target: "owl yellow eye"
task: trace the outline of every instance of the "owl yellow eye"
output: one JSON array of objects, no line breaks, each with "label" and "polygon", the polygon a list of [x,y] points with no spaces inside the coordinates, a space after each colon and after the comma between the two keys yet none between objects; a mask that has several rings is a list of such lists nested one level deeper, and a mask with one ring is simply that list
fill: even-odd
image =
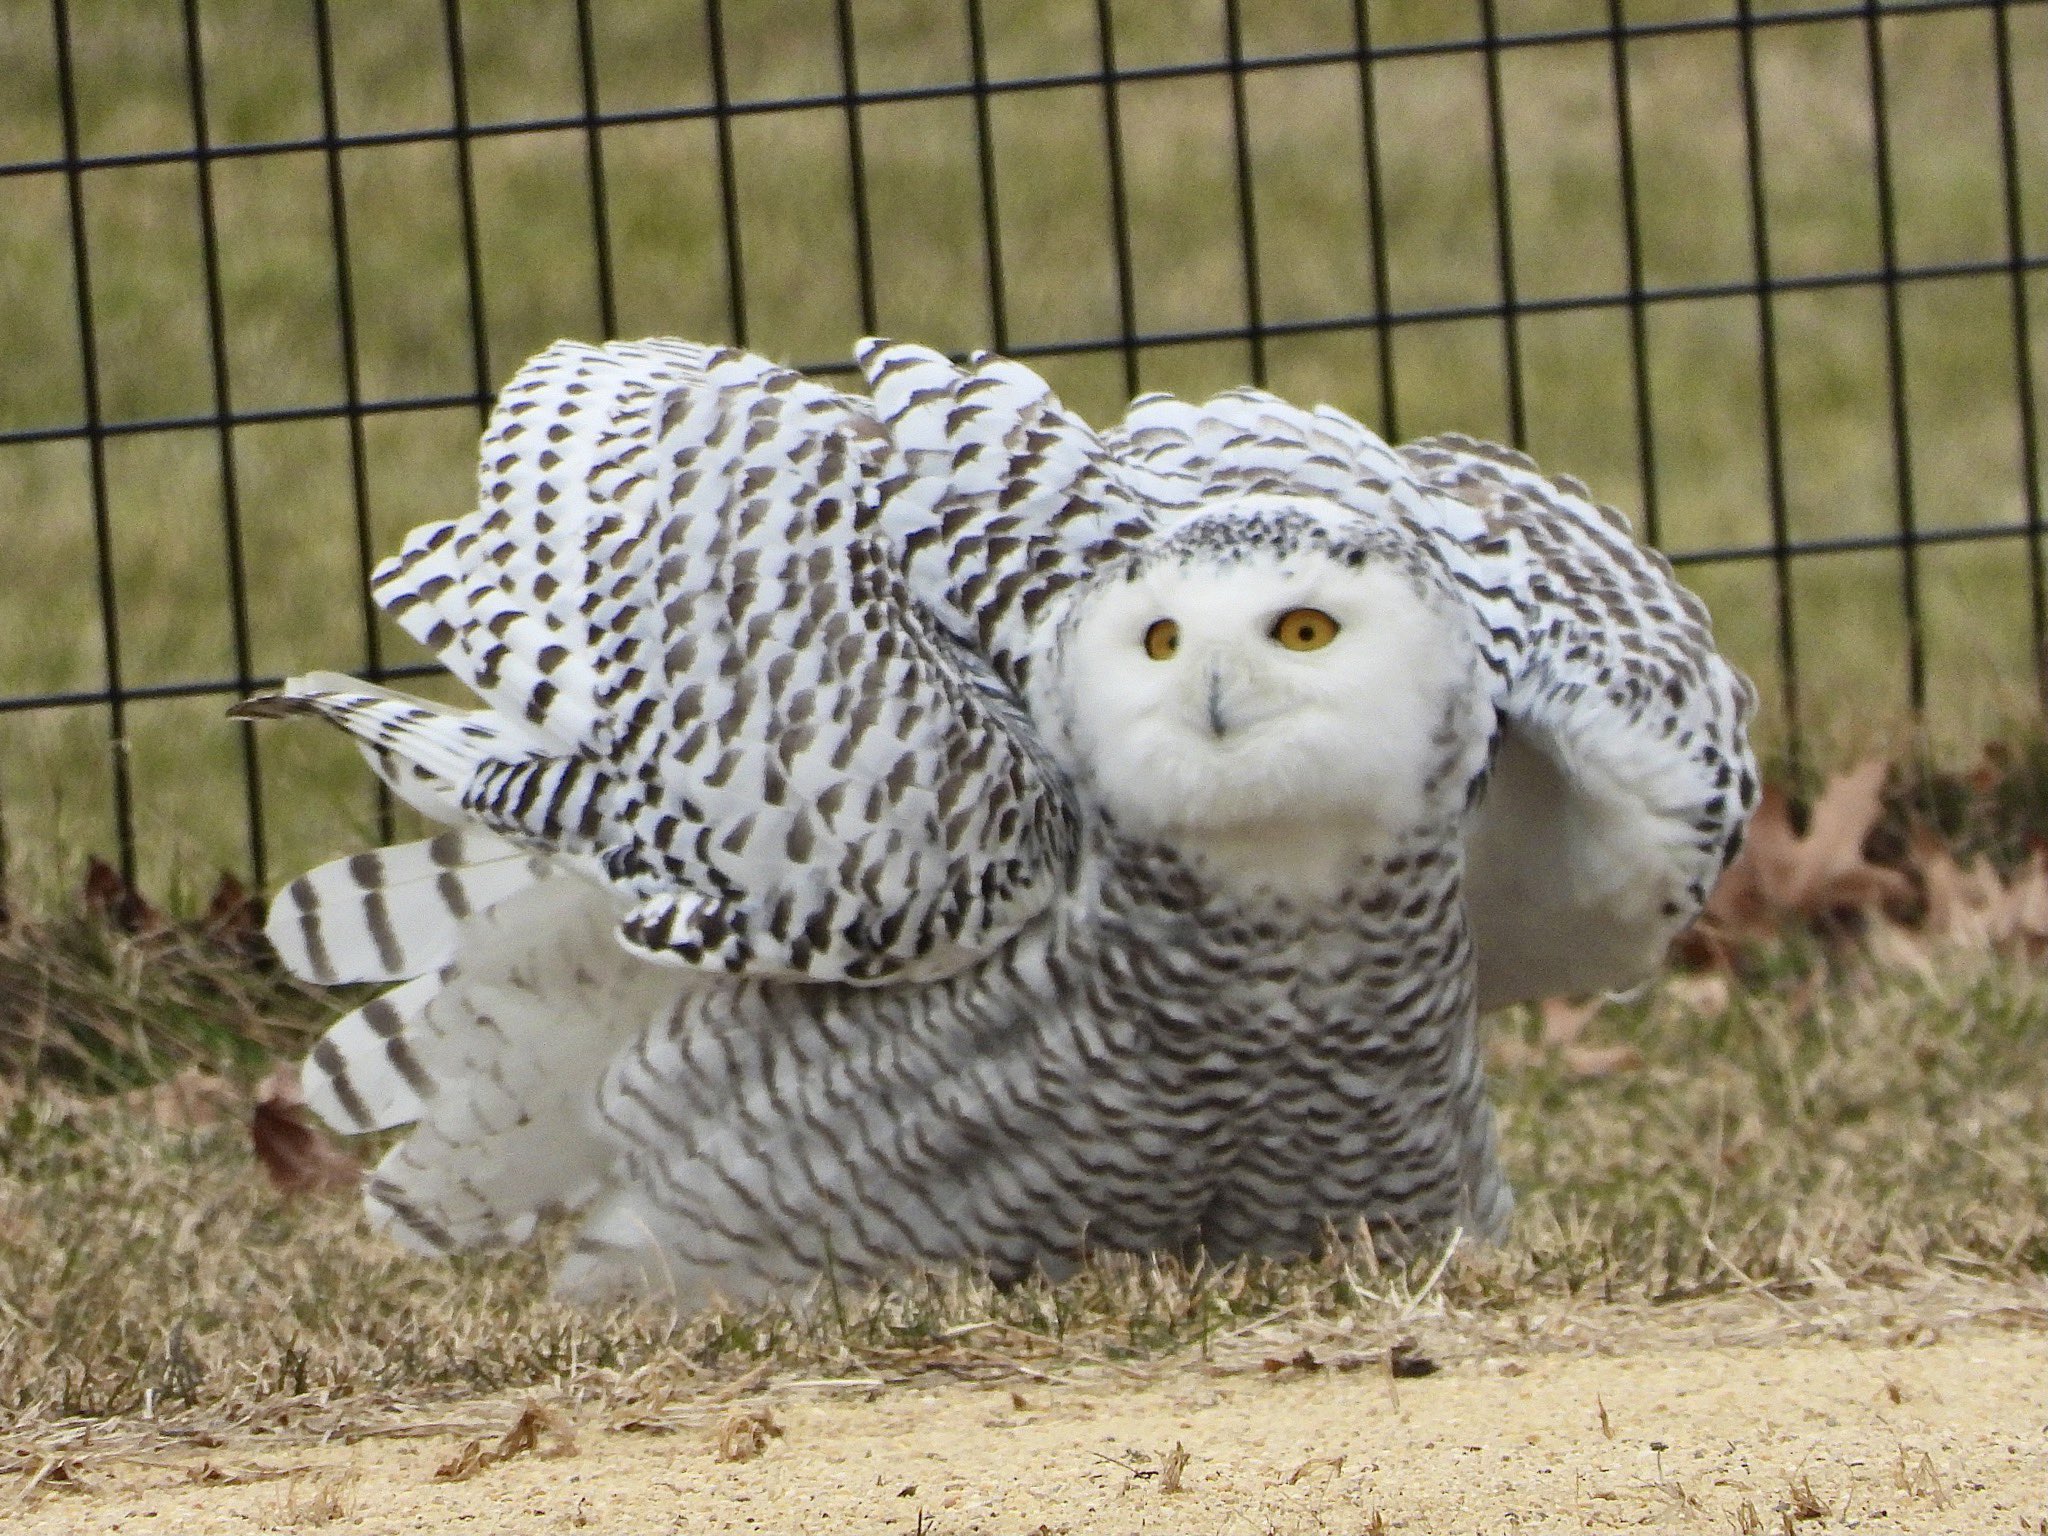
[{"label": "owl yellow eye", "polygon": [[1304,607],[1288,611],[1276,621],[1270,633],[1271,637],[1287,649],[1299,652],[1313,651],[1328,645],[1338,634],[1340,627],[1335,619],[1322,610]]},{"label": "owl yellow eye", "polygon": [[1174,620],[1162,618],[1153,622],[1147,629],[1144,636],[1144,648],[1148,657],[1156,661],[1163,661],[1172,657],[1177,652],[1179,637],[1178,625]]}]

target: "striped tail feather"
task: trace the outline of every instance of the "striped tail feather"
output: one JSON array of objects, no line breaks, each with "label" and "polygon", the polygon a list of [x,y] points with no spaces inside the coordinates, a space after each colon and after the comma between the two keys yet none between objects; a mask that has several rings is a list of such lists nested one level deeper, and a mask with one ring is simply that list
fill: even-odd
[{"label": "striped tail feather", "polygon": [[434,1082],[420,1058],[413,1031],[444,984],[446,974],[437,972],[412,979],[383,993],[331,1025],[300,1068],[301,1086],[307,1106],[335,1129],[352,1135],[412,1124],[421,1117]]},{"label": "striped tail feather", "polygon": [[353,738],[379,776],[406,800],[436,819],[455,824],[469,819],[461,800],[477,769],[487,761],[517,763],[567,752],[559,742],[525,723],[490,710],[464,709],[442,705],[333,672],[314,672],[287,679],[277,691],[249,698],[228,711],[231,718],[264,720],[308,713],[328,720]]},{"label": "striped tail feather", "polygon": [[[288,679],[280,690],[250,698],[229,711],[232,718],[262,719],[311,714],[337,726],[353,739],[375,771],[394,792],[430,818],[481,836],[488,830],[514,842],[542,850],[562,865],[596,879],[606,878],[597,842],[610,817],[611,778],[587,758],[530,724],[489,709],[465,709],[441,705],[335,673],[318,672]],[[399,979],[419,972],[387,970],[354,977],[307,973],[308,980]],[[461,863],[488,862],[482,854],[462,857]],[[368,878],[389,880],[371,869]]]},{"label": "striped tail feather", "polygon": [[413,1132],[383,1159],[364,1190],[371,1221],[416,1251],[434,1253],[523,1243],[542,1216],[579,1208],[604,1187],[618,1155],[616,1143],[602,1131],[594,1108],[598,1084],[616,1051],[674,1005],[691,976],[638,961],[616,943],[619,899],[585,879],[557,877],[538,880],[461,922],[459,949],[446,968],[401,987],[337,1023],[308,1059],[306,1100],[339,1129],[354,1130],[414,1122]]},{"label": "striped tail feather", "polygon": [[548,862],[482,829],[463,829],[330,862],[291,882],[273,901],[264,932],[282,961],[295,976],[320,984],[409,980],[444,966],[456,956],[464,921],[544,877]]}]

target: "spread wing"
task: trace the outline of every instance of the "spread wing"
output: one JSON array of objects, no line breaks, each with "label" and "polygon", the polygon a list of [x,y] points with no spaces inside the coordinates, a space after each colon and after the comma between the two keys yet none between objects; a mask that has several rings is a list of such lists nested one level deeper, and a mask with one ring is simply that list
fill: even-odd
[{"label": "spread wing", "polygon": [[652,958],[731,972],[856,981],[947,973],[1000,942],[1054,899],[1073,853],[1073,814],[1064,786],[999,677],[912,593],[904,556],[880,521],[888,486],[905,478],[901,456],[872,408],[754,356],[675,341],[593,347],[562,342],[530,361],[504,391],[484,438],[479,509],[417,530],[375,577],[376,599],[484,699],[486,709],[456,712],[324,676],[296,680],[256,710],[322,713],[349,730],[414,802],[581,867],[619,894],[624,942]]},{"label": "spread wing", "polygon": [[962,366],[925,347],[870,339],[857,350],[878,415],[896,452],[893,471],[882,487],[880,526],[905,553],[909,581],[934,614],[1020,692],[1041,616],[1057,594],[1105,568],[1192,502],[1193,482],[1126,472],[1131,468],[1096,432],[1064,406],[1044,380],[1021,364],[980,352]]},{"label": "spread wing", "polygon": [[1479,617],[1501,728],[1489,790],[1468,834],[1468,894],[1480,951],[1483,1004],[1624,985],[1656,963],[1670,937],[1695,915],[1736,846],[1759,787],[1747,736],[1755,691],[1715,647],[1705,607],[1680,585],[1664,556],[1637,543],[1621,514],[1596,503],[1580,482],[1546,475],[1523,454],[1461,437],[1440,436],[1395,449],[1334,408],[1300,409],[1261,391],[1238,389],[1199,406],[1162,396],[1142,398],[1104,442],[1135,482],[1189,488],[1207,500],[1268,490],[1330,499],[1378,522],[1402,524],[1428,545]]}]

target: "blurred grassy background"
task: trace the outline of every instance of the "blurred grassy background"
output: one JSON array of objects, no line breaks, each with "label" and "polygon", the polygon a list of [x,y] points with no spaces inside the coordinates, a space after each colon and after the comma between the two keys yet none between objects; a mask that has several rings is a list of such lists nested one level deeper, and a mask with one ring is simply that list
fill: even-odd
[{"label": "blurred grassy background", "polygon": [[[337,153],[359,398],[436,405],[338,414],[349,393],[315,12],[308,0],[207,0],[198,6],[206,138],[217,146],[277,146],[209,162],[222,318],[215,378],[191,79],[183,11],[165,0],[72,0],[68,28],[80,153],[125,159],[78,175],[93,330],[82,348],[57,55],[49,7],[0,6],[0,547],[0,698],[105,686],[90,451],[70,430],[86,418],[85,356],[108,424],[214,416],[217,404],[287,420],[120,433],[105,440],[104,473],[123,680],[135,686],[235,675],[226,490],[239,517],[251,674],[365,662],[358,496],[374,554],[470,501],[479,398],[554,337],[662,333],[735,340],[795,363],[836,362],[862,331],[1025,350],[1081,412],[1113,418],[1133,385],[1197,394],[1263,375],[1283,395],[1332,401],[1394,437],[1445,429],[1511,436],[1506,329],[1494,316],[1407,319],[1386,332],[1393,392],[1382,396],[1378,330],[1355,324],[1243,339],[1060,350],[1113,337],[1224,333],[1373,315],[1378,280],[1395,315],[1497,305],[1502,296],[1484,54],[1432,47],[1481,35],[1476,3],[1376,0],[1362,8],[1375,46],[1405,50],[1370,69],[1378,184],[1369,177],[1357,63],[1310,59],[1243,78],[1257,286],[1248,281],[1227,73],[1228,30],[1219,0],[1111,5],[1116,65],[1165,72],[1115,89],[1131,306],[1124,312],[1100,83],[997,92],[988,102],[997,240],[985,225],[974,100],[958,94],[864,105],[857,114],[872,304],[864,303],[839,11],[820,0],[723,7],[725,90],[735,103],[791,103],[729,119],[737,229],[726,229],[716,123],[661,115],[715,100],[704,6],[667,0],[590,0],[596,103],[621,121],[600,130],[608,263],[598,255],[575,4],[471,5],[460,29],[462,104],[473,125],[552,118],[559,126],[472,139],[467,188],[479,259],[471,287],[458,145],[429,136],[454,117],[444,7],[420,0],[330,10]],[[1755,267],[1738,35],[1682,28],[1625,46],[1643,286],[1711,290],[1649,306],[1644,321],[1653,474],[1640,456],[1629,310],[1611,302],[1523,315],[1516,328],[1526,445],[1549,467],[1578,473],[1677,553],[1766,544],[1773,534]],[[2048,4],[1909,6],[1879,22],[1897,264],[1986,266],[1897,288],[1910,502],[1922,528],[2018,524],[2027,514],[2018,370],[2048,383],[2048,96]],[[1885,260],[1865,21],[1828,12],[1753,33],[1763,206],[1774,275],[1822,281],[1772,300],[1786,529],[1795,540],[1887,534],[1901,518],[1884,288],[1858,280]],[[1499,52],[1515,297],[1538,305],[1629,291],[1612,43],[1600,36]],[[1908,652],[1900,555],[1880,550],[1800,557],[1790,583],[1802,723],[1820,758],[1906,738]],[[1933,742],[1948,752],[2035,718],[2029,541],[2014,537],[1926,548],[1917,556]],[[213,695],[136,703],[126,719],[143,889],[175,906],[250,860],[240,739]],[[86,705],[0,714],[0,790],[17,900],[38,904],[74,887],[81,853],[115,848],[107,711]],[[256,750],[272,879],[373,836],[375,808],[354,755],[326,732],[272,730]],[[854,79],[863,92],[953,87],[974,77],[965,0],[888,0],[851,8]],[[987,4],[985,66],[994,80],[1100,73],[1098,10],[1084,0]],[[1766,697],[1765,745],[1782,748],[1789,699],[1776,652],[1781,595],[1769,560],[1687,568]],[[1316,55],[1353,48],[1360,9],[1347,0],[1241,6],[1245,56]],[[1995,42],[2007,28],[2030,335],[2013,307]],[[1606,0],[1501,0],[1504,35],[1607,26]],[[1629,0],[1629,23],[1682,23],[1732,14],[1715,0]],[[420,659],[388,626],[377,637],[387,662]],[[728,233],[740,254],[739,305],[729,286]]]}]

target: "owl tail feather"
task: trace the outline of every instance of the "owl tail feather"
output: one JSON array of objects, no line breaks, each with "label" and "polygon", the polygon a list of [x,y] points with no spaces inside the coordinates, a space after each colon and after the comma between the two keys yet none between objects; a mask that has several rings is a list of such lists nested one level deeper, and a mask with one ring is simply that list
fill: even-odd
[{"label": "owl tail feather", "polygon": [[482,829],[471,828],[330,862],[295,880],[276,895],[264,931],[282,962],[296,977],[323,985],[407,980],[438,969],[456,956],[462,921],[543,877],[548,862]]},{"label": "owl tail feather", "polygon": [[314,672],[286,679],[278,690],[246,699],[228,711],[232,719],[267,719],[310,714],[326,719],[352,737],[368,762],[392,790],[428,817],[455,826],[477,819],[464,802],[482,768],[489,764],[516,765],[559,756],[565,750],[558,742],[520,720],[491,711],[452,708],[333,672]]},{"label": "owl tail feather", "polygon": [[602,1187],[614,1152],[598,1131],[592,1107],[598,1082],[615,1051],[674,1001],[683,979],[631,959],[616,943],[617,900],[596,885],[542,866],[521,885],[456,919],[443,914],[449,941],[437,968],[391,990],[335,1023],[301,1068],[307,1104],[338,1130],[360,1132],[412,1124],[413,1130],[381,1162],[364,1191],[370,1219],[411,1249],[433,1253],[523,1243],[541,1216],[582,1206]]}]

